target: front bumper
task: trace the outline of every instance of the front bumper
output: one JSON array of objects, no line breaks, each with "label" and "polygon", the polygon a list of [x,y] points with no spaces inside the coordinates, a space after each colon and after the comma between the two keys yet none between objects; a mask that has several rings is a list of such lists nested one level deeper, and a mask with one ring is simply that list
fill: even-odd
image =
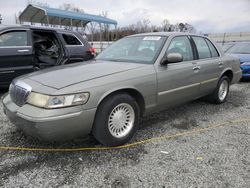
[{"label": "front bumper", "polygon": [[44,109],[40,108],[27,104],[21,107],[12,102],[9,95],[8,95],[3,98],[3,103],[4,111],[9,120],[19,128],[29,135],[43,140],[50,141],[55,141],[72,139],[80,136],[84,136],[90,133],[91,131],[94,120],[96,109],[83,110],[82,106],[78,106],[66,108],[56,109]]}]

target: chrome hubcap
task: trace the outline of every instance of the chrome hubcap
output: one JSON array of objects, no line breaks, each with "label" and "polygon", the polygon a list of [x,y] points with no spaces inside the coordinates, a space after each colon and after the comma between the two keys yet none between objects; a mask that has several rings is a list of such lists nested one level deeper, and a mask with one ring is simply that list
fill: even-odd
[{"label": "chrome hubcap", "polygon": [[226,97],[228,92],[228,82],[225,80],[223,80],[219,88],[219,98],[222,102]]},{"label": "chrome hubcap", "polygon": [[135,114],[134,110],[131,105],[130,105],[126,103],[121,103],[114,108],[110,114],[108,122],[108,128],[111,135],[117,138],[121,138],[125,136],[130,132],[133,127],[135,118]]}]

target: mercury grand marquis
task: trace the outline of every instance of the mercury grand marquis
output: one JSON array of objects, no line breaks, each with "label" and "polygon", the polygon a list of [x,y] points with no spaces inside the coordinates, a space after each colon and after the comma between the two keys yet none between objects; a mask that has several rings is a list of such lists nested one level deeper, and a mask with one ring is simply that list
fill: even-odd
[{"label": "mercury grand marquis", "polygon": [[219,104],[225,102],[228,94],[230,85],[239,81],[241,74],[239,59],[224,54],[213,41],[204,36],[185,33],[165,33],[158,32],[134,35],[126,37],[116,42],[102,52],[93,60],[87,62],[60,66],[43,70],[20,77],[14,80],[10,86],[9,92],[3,99],[4,112],[12,123],[29,135],[45,140],[63,140],[91,134],[103,145],[112,146],[122,145],[131,139],[138,127],[140,117],[177,105],[203,97],[212,103]]}]

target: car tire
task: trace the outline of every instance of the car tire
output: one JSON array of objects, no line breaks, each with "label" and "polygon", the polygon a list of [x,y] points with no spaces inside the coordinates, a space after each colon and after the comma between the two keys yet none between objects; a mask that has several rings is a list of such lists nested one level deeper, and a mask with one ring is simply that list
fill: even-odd
[{"label": "car tire", "polygon": [[218,83],[216,88],[212,94],[208,96],[207,95],[207,99],[210,103],[219,104],[224,103],[226,100],[229,92],[230,80],[227,76],[222,76],[224,77],[221,77]]},{"label": "car tire", "polygon": [[97,140],[102,144],[106,146],[118,146],[123,144],[129,141],[137,130],[139,125],[140,109],[135,99],[129,95],[125,93],[120,93],[115,95],[111,95],[102,101],[97,110],[97,111],[92,131],[92,133]]}]

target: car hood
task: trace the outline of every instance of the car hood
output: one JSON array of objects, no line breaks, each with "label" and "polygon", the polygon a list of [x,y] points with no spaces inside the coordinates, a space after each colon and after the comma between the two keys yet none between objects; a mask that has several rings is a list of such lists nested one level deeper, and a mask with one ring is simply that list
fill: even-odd
[{"label": "car hood", "polygon": [[30,74],[24,78],[26,78],[39,83],[46,86],[56,89],[61,89],[71,85],[79,83],[84,82],[98,78],[104,77],[115,74],[144,66],[143,64],[135,63],[121,62],[97,61],[93,60],[91,61],[78,63],[50,68]]},{"label": "car hood", "polygon": [[234,56],[240,58],[240,63],[249,62],[250,62],[250,54],[229,54]]}]

